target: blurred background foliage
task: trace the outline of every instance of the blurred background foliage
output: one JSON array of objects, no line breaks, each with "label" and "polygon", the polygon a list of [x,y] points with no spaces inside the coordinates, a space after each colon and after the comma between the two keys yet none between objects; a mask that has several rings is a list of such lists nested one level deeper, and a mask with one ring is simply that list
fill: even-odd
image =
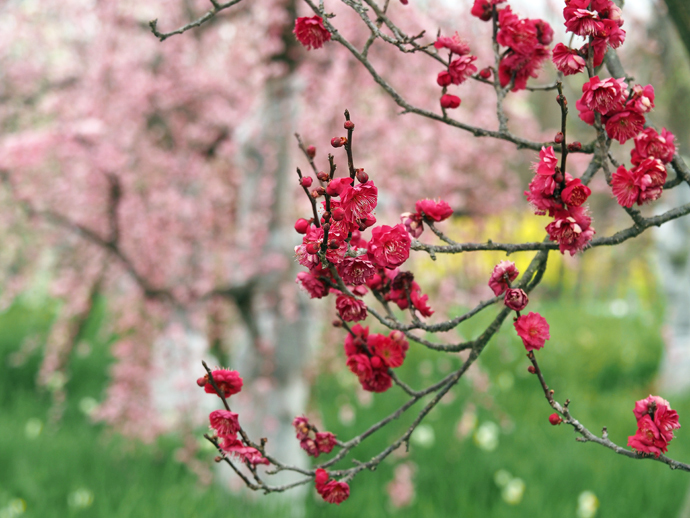
[{"label": "blurred background foliage", "polygon": [[[306,516],[480,516],[495,517],[548,516],[571,517],[690,516],[690,494],[686,474],[674,473],[662,464],[625,459],[594,445],[577,443],[571,428],[548,426],[549,408],[535,378],[528,374],[524,349],[510,327],[505,325],[468,376],[429,416],[413,435],[407,452],[404,445],[373,473],[363,473],[353,482],[350,500],[338,507],[327,505],[310,490],[306,503]],[[88,416],[103,397],[111,361],[108,345],[117,338],[104,332],[109,301],[99,299],[71,355],[72,376],[66,381],[58,377],[38,392],[35,381],[42,357],[41,350],[59,306],[38,285],[17,299],[0,317],[0,518],[86,516],[103,517],[232,516],[289,514],[280,495],[261,496],[229,491],[219,483],[208,483],[214,454],[196,432],[201,448],[189,459],[190,447],[181,436],[165,436],[148,445],[124,440],[102,424],[94,424]],[[659,288],[652,236],[647,235],[615,249],[601,249],[574,259],[551,255],[549,269],[529,308],[542,313],[551,322],[552,338],[538,357],[559,400],[572,399],[571,412],[595,433],[606,425],[613,441],[622,445],[636,431],[632,410],[634,401],[654,392],[658,368],[663,355],[664,295]],[[337,342],[320,351],[308,415],[320,415],[325,428],[345,438],[392,411],[405,399],[397,390],[372,397],[360,390],[353,376],[344,370],[342,349]],[[690,133],[688,122],[690,80],[687,56],[666,16],[657,16],[647,33],[659,46],[646,57],[646,72],[657,87],[657,116],[675,132],[686,149]],[[458,240],[476,241],[478,235],[492,235],[496,241],[535,241],[543,237],[543,221],[530,215],[504,213],[479,223],[464,217],[454,218],[448,233]],[[469,288],[504,256],[500,254],[465,254],[459,257],[416,258],[419,280],[453,278]],[[400,375],[416,389],[446,374],[462,359],[412,347]],[[689,396],[672,398],[682,424],[668,454],[686,462],[690,459]],[[365,441],[355,455],[362,460],[376,454],[406,429],[405,419]],[[61,421],[51,420],[51,391],[66,388],[68,399]],[[494,307],[459,328],[461,335],[471,337],[495,314]],[[667,0],[669,9],[687,9],[683,3]],[[529,257],[520,255],[513,258],[522,270]],[[458,303],[451,314],[467,309]]]}]

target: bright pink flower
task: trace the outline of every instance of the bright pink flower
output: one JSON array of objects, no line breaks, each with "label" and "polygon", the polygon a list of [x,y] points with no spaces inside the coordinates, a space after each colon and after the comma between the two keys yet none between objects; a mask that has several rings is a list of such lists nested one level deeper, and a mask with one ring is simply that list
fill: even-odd
[{"label": "bright pink flower", "polygon": [[646,158],[652,157],[659,159],[662,163],[666,164],[672,161],[676,149],[674,143],[675,136],[662,127],[662,132],[660,136],[652,127],[642,130],[634,139],[635,146],[631,153],[631,161],[633,165],[638,165]]},{"label": "bright pink flower", "polygon": [[407,212],[400,215],[401,222],[404,226],[408,233],[414,238],[418,238],[422,234],[424,229],[422,217],[419,213],[413,213]]},{"label": "bright pink flower", "polygon": [[559,424],[564,421],[563,420],[558,413],[554,413],[549,416],[549,422],[553,425],[555,426]]},{"label": "bright pink flower", "polygon": [[632,94],[630,99],[626,104],[626,109],[636,111],[641,114],[649,112],[654,106],[655,93],[652,85],[647,85],[643,87],[640,85],[635,85],[632,89]]},{"label": "bright pink flower", "polygon": [[387,366],[393,368],[399,367],[403,364],[409,344],[404,338],[395,340],[380,334],[371,334],[368,339],[368,345],[372,354],[375,354],[382,358]]},{"label": "bright pink flower", "polygon": [[298,272],[296,282],[300,283],[301,287],[308,292],[311,298],[319,299],[328,294],[328,287],[323,282],[318,279],[318,277],[311,272]]},{"label": "bright pink flower", "polygon": [[613,173],[611,183],[614,196],[616,197],[619,204],[624,207],[631,208],[637,200],[639,195],[640,189],[636,184],[634,175],[622,165]]},{"label": "bright pink flower", "polygon": [[547,176],[535,175],[529,185],[529,190],[524,192],[528,201],[532,206],[536,215],[543,215],[548,213],[551,216],[558,210],[563,208],[560,200],[553,196],[557,185],[553,177]]},{"label": "bright pink flower", "polygon": [[316,441],[308,436],[300,439],[300,446],[309,456],[318,457],[320,453],[320,450]]},{"label": "bright pink flower", "polygon": [[510,83],[514,75],[514,85],[511,91],[518,91],[526,88],[528,77],[536,78],[543,63],[550,55],[549,51],[546,47],[539,45],[529,54],[524,54],[509,52],[501,61],[499,65],[499,79],[501,86],[505,87]]},{"label": "bright pink flower", "polygon": [[554,64],[560,72],[567,76],[579,73],[583,71],[586,65],[585,59],[581,56],[580,57],[578,50],[572,49],[561,43],[558,43],[554,48],[552,54],[552,60]]},{"label": "bright pink flower", "polygon": [[342,294],[336,298],[336,308],[341,318],[346,322],[359,321],[367,318],[367,309],[366,305],[362,300]]},{"label": "bright pink flower", "polygon": [[527,294],[521,289],[508,289],[505,294],[504,303],[507,307],[515,311],[521,311],[525,308],[529,301]]},{"label": "bright pink flower", "polygon": [[409,257],[409,252],[411,244],[411,240],[403,225],[399,224],[393,227],[385,225],[373,228],[372,233],[372,237],[368,244],[367,248],[369,257],[372,262],[380,267],[392,269],[402,265]]},{"label": "bright pink flower", "polygon": [[370,179],[369,181],[359,184],[353,187],[349,186],[340,194],[341,202],[341,206],[345,211],[347,220],[353,222],[357,222],[362,219],[368,217],[375,208],[377,204],[377,199],[378,189]]},{"label": "bright pink flower", "polygon": [[244,462],[254,465],[260,464],[269,465],[269,461],[265,458],[262,455],[258,450],[252,447],[246,446],[240,446],[228,449],[227,451],[237,456]]},{"label": "bright pink flower", "polygon": [[608,78],[604,80],[600,80],[598,76],[594,76],[586,83],[582,86],[583,95],[581,99],[585,106],[590,109],[603,115],[622,110],[627,96],[627,85],[622,77],[621,79]]},{"label": "bright pink flower", "polygon": [[515,280],[519,274],[519,273],[515,265],[512,261],[502,261],[494,267],[493,271],[488,284],[496,296],[500,295],[509,288],[508,282],[506,281],[506,277],[511,282]]},{"label": "bright pink flower", "polygon": [[325,502],[339,504],[347,499],[350,494],[350,489],[348,484],[344,482],[339,482],[332,480],[322,487],[321,495]]},{"label": "bright pink flower", "polygon": [[578,110],[580,119],[589,125],[594,125],[595,119],[595,115],[593,111],[587,107],[587,106],[581,99],[577,100],[575,105]]},{"label": "bright pink flower", "polygon": [[345,284],[357,286],[363,284],[376,273],[376,269],[372,263],[364,258],[360,257],[346,257],[340,265],[338,265],[338,271]]},{"label": "bright pink flower", "polygon": [[356,324],[351,327],[350,333],[347,334],[345,339],[344,346],[345,352],[348,357],[357,354],[363,354],[366,350],[365,345],[366,345],[369,333],[369,327],[363,327],[359,324]]},{"label": "bright pink flower", "polygon": [[305,416],[298,416],[293,420],[292,424],[295,429],[297,433],[296,438],[300,440],[307,438],[311,429],[310,424],[308,420]]},{"label": "bright pink flower", "polygon": [[668,443],[662,435],[658,427],[649,415],[645,415],[637,422],[638,430],[634,436],[629,436],[627,445],[640,452],[654,454],[657,458],[661,454],[666,452],[668,448]]},{"label": "bright pink flower", "polygon": [[591,225],[591,219],[583,207],[572,207],[568,210],[557,211],[554,216],[555,220],[545,228],[548,233],[551,240],[558,242],[561,253],[569,252],[571,256],[584,249],[591,240],[595,232]]},{"label": "bright pink flower", "polygon": [[565,24],[566,30],[581,36],[594,36],[603,30],[603,23],[596,12],[590,11],[585,8],[580,8],[576,7],[577,3],[571,1],[564,9],[563,13],[565,20]]},{"label": "bright pink flower", "polygon": [[325,42],[331,40],[331,35],[323,24],[323,19],[317,15],[312,17],[301,17],[296,19],[293,32],[300,43],[305,46],[308,50],[321,48]]},{"label": "bright pink flower", "polygon": [[587,186],[582,184],[580,179],[571,179],[566,185],[561,194],[561,198],[564,203],[571,207],[579,207],[584,203],[591,194],[591,189]]},{"label": "bright pink flower", "polygon": [[550,339],[549,325],[545,318],[538,313],[531,312],[526,315],[522,315],[515,321],[514,326],[518,335],[522,340],[525,347],[528,352],[536,349],[540,349],[545,345],[545,341]]},{"label": "bright pink flower", "polygon": [[368,379],[372,377],[373,371],[369,357],[365,354],[353,354],[348,356],[346,364],[350,371],[356,375],[360,380],[364,379]]},{"label": "bright pink flower", "polygon": [[670,409],[670,403],[666,400],[658,396],[654,396],[650,394],[646,399],[636,401],[633,411],[635,418],[639,421],[644,415],[649,414],[653,414],[650,410],[664,406]]},{"label": "bright pink flower", "polygon": [[415,207],[418,213],[422,213],[428,218],[434,221],[439,222],[449,218],[452,215],[453,211],[449,204],[443,200],[422,199],[417,201]]},{"label": "bright pink flower", "polygon": [[492,6],[505,2],[507,0],[474,0],[474,3],[471,12],[472,15],[479,18],[484,21],[489,21],[492,17]]},{"label": "bright pink flower", "polygon": [[300,234],[306,234],[308,228],[310,224],[311,223],[307,220],[303,218],[299,218],[295,223],[294,227],[296,231]]},{"label": "bright pink flower", "polygon": [[618,141],[623,144],[628,140],[635,137],[643,128],[645,121],[644,116],[635,111],[626,110],[611,115],[606,121],[605,125],[608,137]]},{"label": "bright pink flower", "polygon": [[496,40],[500,45],[511,48],[516,53],[526,55],[531,54],[540,43],[537,37],[537,30],[533,22],[527,19],[520,19],[512,13],[511,9],[509,6],[499,12],[499,23],[500,29],[497,34]]},{"label": "bright pink flower", "polygon": [[544,20],[540,19],[530,19],[529,22],[535,26],[537,33],[537,39],[541,45],[547,46],[550,45],[553,40],[554,32],[550,25]]},{"label": "bright pink flower", "polygon": [[383,360],[377,356],[371,358],[372,371],[370,376],[366,377],[358,377],[363,389],[372,392],[381,393],[387,391],[392,385],[392,379],[388,373],[388,368]]},{"label": "bright pink flower", "polygon": [[353,180],[348,177],[342,177],[340,178],[336,178],[330,181],[327,186],[326,191],[329,195],[337,197],[347,188],[352,186]]},{"label": "bright pink flower", "polygon": [[317,432],[315,435],[315,441],[317,445],[320,452],[326,454],[331,452],[336,444],[336,438],[334,434],[330,432]]},{"label": "bright pink flower", "polygon": [[320,468],[315,471],[315,486],[318,493],[321,494],[323,490],[329,479],[328,473],[323,469]]},{"label": "bright pink flower", "polygon": [[602,28],[597,37],[605,40],[614,49],[619,47],[625,42],[626,33],[615,20],[605,19],[607,20],[602,20]]},{"label": "bright pink flower", "polygon": [[446,87],[450,85],[452,83],[452,79],[450,75],[447,70],[440,71],[437,77],[437,84],[442,87]]},{"label": "bright pink flower", "polygon": [[555,169],[559,163],[552,146],[547,147],[542,147],[539,157],[540,158],[539,162],[533,163],[533,169],[537,175],[547,176],[551,176],[555,174]]},{"label": "bright pink flower", "polygon": [[416,308],[423,317],[430,317],[435,312],[428,306],[428,295],[426,294],[422,295],[419,291],[412,291],[410,294],[410,298],[414,307]]},{"label": "bright pink flower", "polygon": [[225,410],[215,410],[209,415],[210,427],[215,430],[218,436],[225,436],[234,435],[239,431],[240,427],[238,420],[238,414]]},{"label": "bright pink flower", "polygon": [[469,44],[459,36],[457,31],[452,37],[443,37],[439,36],[433,46],[437,49],[448,48],[450,52],[461,56],[467,54],[469,54],[470,50]]},{"label": "bright pink flower", "polygon": [[440,102],[441,106],[446,109],[454,109],[460,106],[461,102],[460,98],[454,95],[449,94],[445,94],[441,97]]},{"label": "bright pink flower", "polygon": [[[225,369],[219,369],[212,371],[213,380],[214,380],[218,388],[226,398],[241,391],[243,385],[243,381],[237,371]],[[206,375],[207,382],[205,383],[204,388],[206,393],[216,394],[215,390],[208,379],[208,375]]]}]

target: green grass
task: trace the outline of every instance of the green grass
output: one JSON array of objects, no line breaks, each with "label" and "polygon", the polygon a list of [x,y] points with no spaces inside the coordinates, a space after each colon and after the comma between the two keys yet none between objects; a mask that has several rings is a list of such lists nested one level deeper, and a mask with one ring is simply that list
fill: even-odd
[{"label": "green grass", "polygon": [[[524,349],[508,323],[490,343],[473,377],[484,392],[463,379],[454,390],[454,398],[438,406],[425,420],[427,441],[411,440],[409,452],[398,451],[381,464],[376,472],[362,472],[351,484],[351,498],[339,507],[326,505],[310,494],[306,502],[308,516],[350,517],[373,516],[493,517],[576,516],[578,495],[591,490],[600,502],[598,517],[677,516],[688,488],[688,474],[673,472],[662,464],[626,459],[596,445],[576,443],[571,428],[549,426],[547,419],[551,412],[535,377],[528,374]],[[18,303],[0,317],[0,518],[17,515],[8,510],[21,498],[27,505],[23,516],[44,518],[73,516],[124,517],[284,516],[227,493],[216,485],[202,486],[186,466],[173,458],[180,439],[166,436],[153,445],[133,444],[90,422],[79,407],[84,398],[102,399],[108,366],[107,339],[99,335],[100,308],[84,333],[85,344],[73,354],[65,415],[58,427],[47,424],[51,394],[35,390],[35,379],[41,355],[40,346],[19,365],[14,354],[29,335],[39,343],[44,339],[56,308],[51,303],[32,308]],[[631,305],[628,314],[615,316],[609,303],[560,299],[529,307],[542,313],[551,324],[552,338],[537,356],[557,399],[571,398],[571,412],[596,434],[606,425],[613,441],[623,445],[636,428],[632,410],[635,401],[654,391],[653,381],[663,347],[659,337],[663,311]],[[370,405],[359,404],[352,375],[344,371],[320,376],[313,390],[327,428],[345,439],[393,410],[406,398],[397,390],[374,396]],[[419,389],[460,364],[460,358],[412,347],[399,375]],[[414,462],[415,497],[409,508],[392,509],[385,489],[400,462]],[[490,452],[477,445],[472,430],[464,439],[457,434],[458,422],[473,405],[477,428],[488,422],[499,425],[497,447]],[[362,443],[353,457],[365,461],[405,431],[412,417],[411,413]],[[690,461],[689,399],[671,399],[683,425],[670,447],[670,457]],[[495,476],[501,469],[522,480],[525,488],[521,501],[513,506],[505,501]],[[479,318],[464,325],[460,332],[471,338],[496,311],[493,307]],[[338,411],[342,405],[351,405],[356,420],[347,427],[338,420]],[[199,456],[211,464],[213,452]],[[340,466],[351,467],[351,456]]]}]

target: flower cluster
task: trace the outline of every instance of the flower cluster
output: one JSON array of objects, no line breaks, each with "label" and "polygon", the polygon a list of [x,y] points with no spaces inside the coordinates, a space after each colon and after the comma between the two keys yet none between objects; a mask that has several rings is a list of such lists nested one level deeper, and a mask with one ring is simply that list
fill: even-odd
[{"label": "flower cluster", "polygon": [[409,345],[403,334],[399,331],[393,331],[387,336],[379,334],[369,334],[369,328],[358,325],[354,325],[345,339],[344,348],[347,358],[347,366],[353,373],[357,375],[361,385],[365,390],[375,392],[385,392],[392,384],[392,379],[387,369],[400,367],[404,362]]},{"label": "flower cluster", "polygon": [[496,296],[504,295],[504,304],[517,313],[514,324],[517,333],[523,341],[524,346],[528,352],[533,350],[542,348],[550,337],[548,321],[538,313],[531,312],[527,315],[520,315],[520,311],[526,307],[529,301],[527,294],[521,289],[511,287],[511,283],[516,279],[519,273],[514,263],[510,261],[502,261],[495,266],[488,284]]},{"label": "flower cluster", "polygon": [[[508,48],[502,54],[498,72],[499,80],[502,87],[512,85],[512,91],[525,89],[529,77],[538,77],[538,73],[544,61],[549,55],[548,45],[552,42],[554,33],[550,25],[542,19],[522,19],[512,12],[510,5],[498,11],[498,32],[495,40],[502,46]],[[492,12],[496,5],[503,2],[494,0],[475,0],[471,13],[485,21],[492,20]]]},{"label": "flower cluster", "polygon": [[535,176],[529,185],[529,190],[524,193],[537,215],[547,214],[555,219],[545,227],[551,240],[558,242],[561,253],[568,251],[572,255],[584,249],[595,233],[591,223],[587,208],[583,205],[592,191],[578,179],[574,179],[570,174],[560,171],[553,147],[543,147],[540,153],[540,160],[534,164]]},{"label": "flower cluster", "polygon": [[309,50],[322,48],[323,44],[331,39],[331,35],[325,27],[323,23],[323,19],[319,16],[301,17],[296,19],[295,23],[295,27],[293,31],[298,41]]},{"label": "flower cluster", "polygon": [[349,497],[350,491],[349,485],[345,482],[341,481],[340,482],[329,479],[328,473],[323,469],[317,469],[315,475],[315,486],[318,493],[326,502],[338,504],[344,501]]},{"label": "flower cluster", "polygon": [[317,457],[322,453],[330,453],[336,444],[336,438],[334,434],[330,432],[318,432],[315,426],[310,423],[306,417],[302,416],[298,416],[293,421],[293,425],[297,433],[296,437],[300,442],[300,447],[307,452],[310,456]]},{"label": "flower cluster", "polygon": [[408,212],[401,214],[401,221],[406,230],[412,237],[417,238],[421,235],[424,229],[422,220],[426,217],[429,221],[439,222],[447,219],[452,215],[453,211],[449,204],[443,200],[437,200],[423,199],[417,201],[415,205],[416,211],[415,213]]},{"label": "flower cluster", "polygon": [[439,36],[434,44],[435,49],[441,49],[445,48],[449,50],[449,62],[446,70],[440,72],[437,77],[437,84],[443,88],[442,96],[440,102],[442,107],[448,109],[456,108],[461,104],[461,99],[455,95],[447,94],[447,87],[452,84],[459,85],[466,81],[466,79],[476,73],[477,69],[473,62],[478,58],[470,54],[470,48],[466,41],[462,40],[457,32],[451,37],[443,37]]},{"label": "flower cluster", "polygon": [[[236,436],[241,429],[238,419],[238,414],[227,410],[215,410],[209,414],[210,427],[220,440],[219,445],[223,451],[236,456],[242,461],[251,465],[263,464],[268,465],[269,461],[255,448],[246,444]],[[226,398],[241,391],[243,381],[237,372],[225,369],[215,369],[211,374],[213,381]],[[213,386],[209,374],[198,379],[197,384],[205,389],[207,393],[217,393]]]},{"label": "flower cluster", "polygon": [[421,293],[421,288],[415,280],[412,272],[407,271],[381,269],[369,280],[367,281],[367,285],[372,291],[376,291],[384,300],[395,303],[401,309],[408,309],[410,305],[423,317],[430,317],[434,312],[428,305],[428,295]]},{"label": "flower cluster", "polygon": [[668,450],[668,444],[674,437],[673,430],[680,428],[677,411],[671,410],[669,402],[657,396],[650,396],[645,399],[637,401],[633,411],[637,420],[638,429],[635,435],[628,437],[628,445],[639,452],[654,454],[657,457]]},{"label": "flower cluster", "polygon": [[646,128],[634,137],[635,146],[631,151],[631,161],[634,167],[629,171],[622,164],[612,176],[612,184],[613,193],[620,205],[629,208],[636,203],[640,205],[658,199],[661,195],[667,176],[667,172],[664,164],[670,163],[675,153],[674,135],[663,128],[660,136],[654,128]]}]

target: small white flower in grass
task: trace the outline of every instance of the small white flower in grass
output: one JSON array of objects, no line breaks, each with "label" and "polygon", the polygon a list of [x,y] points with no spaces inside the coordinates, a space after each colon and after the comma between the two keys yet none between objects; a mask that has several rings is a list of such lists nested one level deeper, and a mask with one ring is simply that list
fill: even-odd
[{"label": "small white flower in grass", "polygon": [[589,491],[584,491],[579,495],[578,499],[577,516],[580,518],[592,518],[596,515],[599,505],[599,500],[593,492]]},{"label": "small white flower in grass", "polygon": [[513,478],[506,484],[502,491],[502,497],[505,502],[511,505],[516,505],[520,503],[523,497],[525,489],[525,484],[523,480],[519,478]]},{"label": "small white flower in grass", "polygon": [[499,428],[497,424],[490,421],[487,421],[481,425],[474,433],[474,441],[477,446],[483,450],[488,452],[493,451],[498,447],[499,441]]}]

